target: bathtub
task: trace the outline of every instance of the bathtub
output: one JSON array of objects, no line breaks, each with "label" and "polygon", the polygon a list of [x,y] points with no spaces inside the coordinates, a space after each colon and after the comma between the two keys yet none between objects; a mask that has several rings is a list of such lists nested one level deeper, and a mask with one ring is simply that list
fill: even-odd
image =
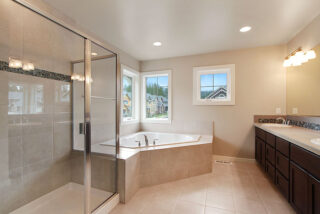
[{"label": "bathtub", "polygon": [[[120,147],[127,148],[137,149],[138,148],[144,148],[148,147],[161,146],[177,144],[196,142],[200,140],[200,135],[179,134],[171,133],[148,132],[139,132],[130,135],[121,137],[120,140]],[[109,141],[101,143],[101,145],[106,145],[110,146],[114,145],[114,141]],[[146,145],[145,136],[147,137],[149,145]]]}]

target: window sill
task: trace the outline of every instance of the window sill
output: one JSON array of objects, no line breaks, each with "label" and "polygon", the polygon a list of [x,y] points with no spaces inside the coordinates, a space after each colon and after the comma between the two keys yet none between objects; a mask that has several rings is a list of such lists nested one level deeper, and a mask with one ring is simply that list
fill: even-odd
[{"label": "window sill", "polygon": [[135,124],[136,124],[140,122],[140,121],[136,119],[134,120],[123,120],[121,121],[121,125]]},{"label": "window sill", "polygon": [[146,123],[161,124],[171,124],[171,120],[169,119],[164,120],[158,119],[144,119],[143,118],[142,123]]},{"label": "window sill", "polygon": [[231,105],[235,105],[235,101],[233,100],[229,101],[231,100],[223,101],[211,101],[205,100],[199,101],[201,100],[195,100],[197,101],[193,101],[193,105],[215,105],[219,106],[219,105],[221,106],[226,105],[224,106]]}]

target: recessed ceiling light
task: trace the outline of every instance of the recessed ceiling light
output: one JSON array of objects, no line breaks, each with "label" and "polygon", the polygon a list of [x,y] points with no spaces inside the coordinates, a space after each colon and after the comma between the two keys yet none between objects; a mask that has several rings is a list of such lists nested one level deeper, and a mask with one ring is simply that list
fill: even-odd
[{"label": "recessed ceiling light", "polygon": [[240,30],[240,32],[247,32],[251,30],[251,26],[244,26],[246,27],[242,27]]},{"label": "recessed ceiling light", "polygon": [[153,45],[157,47],[162,46],[162,43],[160,42],[154,42]]},{"label": "recessed ceiling light", "polygon": [[98,54],[94,52],[92,52],[91,55],[93,56],[97,56]]}]

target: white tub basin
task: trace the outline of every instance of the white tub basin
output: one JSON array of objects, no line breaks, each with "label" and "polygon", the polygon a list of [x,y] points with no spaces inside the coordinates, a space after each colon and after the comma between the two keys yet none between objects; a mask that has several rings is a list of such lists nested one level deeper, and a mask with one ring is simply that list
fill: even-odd
[{"label": "white tub basin", "polygon": [[273,127],[284,128],[288,128],[293,126],[285,124],[270,123],[265,123],[263,124],[262,125],[262,126],[267,127]]}]

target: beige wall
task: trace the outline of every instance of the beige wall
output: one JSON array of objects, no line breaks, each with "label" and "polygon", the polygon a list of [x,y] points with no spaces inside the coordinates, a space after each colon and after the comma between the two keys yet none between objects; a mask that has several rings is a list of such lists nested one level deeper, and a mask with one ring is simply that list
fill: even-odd
[{"label": "beige wall", "polygon": [[[192,133],[211,134],[213,129],[215,137],[213,149],[213,154],[250,158],[254,158],[254,141],[253,118],[253,114],[275,114],[275,108],[280,107],[284,112],[286,107],[285,100],[285,69],[281,66],[286,53],[286,46],[273,46],[267,47],[230,51],[199,55],[180,57],[159,60],[145,61],[141,63],[141,69],[143,72],[156,70],[168,69],[172,70],[172,79],[173,103],[172,124],[142,124],[142,130],[162,131]],[[224,64],[235,64],[236,68],[236,105],[232,106],[198,106],[192,105],[192,86],[193,82],[192,67],[199,66],[222,65]],[[214,122],[214,128],[211,127]]]},{"label": "beige wall", "polygon": [[288,53],[290,53],[299,47],[303,47],[303,50],[308,50],[313,48],[319,44],[320,42],[320,15],[319,15],[308,25],[288,42],[287,47]]}]

